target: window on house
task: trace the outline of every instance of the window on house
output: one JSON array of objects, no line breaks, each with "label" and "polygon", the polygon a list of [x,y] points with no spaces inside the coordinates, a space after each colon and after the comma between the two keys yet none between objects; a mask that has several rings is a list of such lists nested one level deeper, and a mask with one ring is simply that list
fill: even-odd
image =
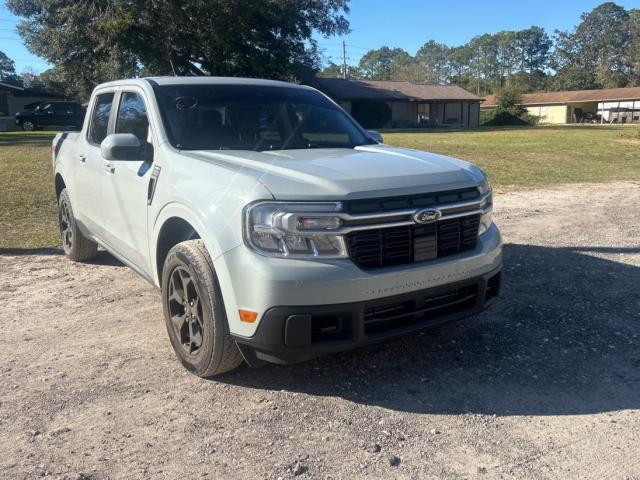
[{"label": "window on house", "polygon": [[8,101],[8,95],[5,93],[0,93],[0,116],[8,116],[9,114]]}]

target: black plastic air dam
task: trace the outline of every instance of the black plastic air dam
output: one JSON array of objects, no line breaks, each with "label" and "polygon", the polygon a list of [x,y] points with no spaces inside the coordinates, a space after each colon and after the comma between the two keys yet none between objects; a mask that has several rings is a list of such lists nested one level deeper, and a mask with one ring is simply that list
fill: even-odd
[{"label": "black plastic air dam", "polygon": [[461,319],[478,313],[488,307],[499,294],[501,278],[501,267],[486,274],[462,281],[409,293],[367,301],[332,305],[274,307],[265,312],[253,337],[233,336],[249,366],[258,366],[266,362],[282,364],[298,363],[322,355],[352,349]]}]

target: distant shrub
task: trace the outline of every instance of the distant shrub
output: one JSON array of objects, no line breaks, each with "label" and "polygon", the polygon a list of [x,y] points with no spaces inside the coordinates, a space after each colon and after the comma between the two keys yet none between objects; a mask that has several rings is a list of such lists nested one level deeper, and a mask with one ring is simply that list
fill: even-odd
[{"label": "distant shrub", "polygon": [[525,113],[519,116],[514,115],[508,112],[499,112],[494,110],[491,115],[487,115],[481,123],[484,126],[532,126],[537,125],[539,121],[539,117]]},{"label": "distant shrub", "polygon": [[410,122],[405,119],[396,119],[391,122],[391,127],[394,128],[411,128],[419,126],[415,123]]},{"label": "distant shrub", "polygon": [[481,125],[488,126],[532,126],[537,124],[541,118],[530,115],[522,104],[522,97],[519,91],[513,88],[505,88],[497,94],[496,98],[497,102],[496,108],[486,112],[481,117]]},{"label": "distant shrub", "polygon": [[381,128],[387,125],[390,121],[392,117],[392,111],[387,102],[378,100],[363,100],[352,103],[351,114],[363,127],[372,129],[377,128]]}]

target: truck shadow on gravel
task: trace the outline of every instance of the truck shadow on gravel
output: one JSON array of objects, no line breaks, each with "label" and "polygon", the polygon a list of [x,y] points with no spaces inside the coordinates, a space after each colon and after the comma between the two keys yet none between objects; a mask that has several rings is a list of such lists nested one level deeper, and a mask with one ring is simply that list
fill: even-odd
[{"label": "truck shadow on gravel", "polygon": [[640,249],[556,248],[510,244],[505,246],[505,265],[502,298],[488,311],[464,321],[367,349],[321,358],[295,366],[277,366],[258,369],[242,368],[215,380],[254,389],[285,390],[316,396],[338,396],[358,404],[378,406],[402,412],[448,414],[543,415],[574,415],[640,408],[640,267],[595,257],[588,253],[602,251],[611,254],[640,253]]}]

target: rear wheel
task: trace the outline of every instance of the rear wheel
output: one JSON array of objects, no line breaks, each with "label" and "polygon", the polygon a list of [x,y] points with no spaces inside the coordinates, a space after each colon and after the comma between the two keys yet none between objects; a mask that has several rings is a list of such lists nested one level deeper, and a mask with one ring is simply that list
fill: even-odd
[{"label": "rear wheel", "polygon": [[242,357],[230,333],[221,293],[211,260],[202,240],[190,240],[174,246],[168,254],[163,267],[162,290],[164,312],[167,330],[174,350],[178,358],[187,369],[201,377],[209,377],[229,371],[239,366],[242,362]]},{"label": "rear wheel", "polygon": [[74,261],[79,261],[88,260],[94,257],[97,251],[97,244],[84,236],[77,225],[73,212],[67,190],[63,189],[59,198],[59,225],[62,243],[65,254],[68,258]]}]

